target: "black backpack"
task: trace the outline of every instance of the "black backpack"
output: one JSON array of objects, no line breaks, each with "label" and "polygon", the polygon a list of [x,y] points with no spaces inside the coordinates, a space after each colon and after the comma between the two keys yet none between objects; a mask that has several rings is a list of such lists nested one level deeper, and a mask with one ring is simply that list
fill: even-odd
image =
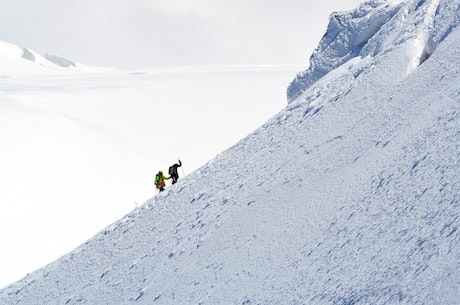
[{"label": "black backpack", "polygon": [[169,173],[169,175],[173,175],[177,174],[177,167],[173,165],[174,166],[170,166],[168,171]]}]

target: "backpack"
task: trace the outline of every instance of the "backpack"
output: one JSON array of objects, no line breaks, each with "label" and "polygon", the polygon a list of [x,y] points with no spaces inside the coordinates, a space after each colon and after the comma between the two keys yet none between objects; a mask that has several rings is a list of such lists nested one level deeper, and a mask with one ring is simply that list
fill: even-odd
[{"label": "backpack", "polygon": [[155,176],[155,184],[156,184],[160,183],[162,175],[159,173]]},{"label": "backpack", "polygon": [[170,166],[168,171],[169,175],[173,175],[177,174],[177,167],[173,165],[174,166]]}]

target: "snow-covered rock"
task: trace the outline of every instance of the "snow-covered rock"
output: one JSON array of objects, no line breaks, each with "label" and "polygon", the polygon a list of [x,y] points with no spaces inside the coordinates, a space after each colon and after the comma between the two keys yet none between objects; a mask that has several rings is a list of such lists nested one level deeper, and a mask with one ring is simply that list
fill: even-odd
[{"label": "snow-covered rock", "polygon": [[[460,297],[460,158],[459,106],[460,70],[457,63],[460,59],[460,30],[457,26],[459,1],[422,1],[368,1],[354,12],[381,30],[368,33],[350,31],[351,35],[367,42],[358,52],[367,56],[348,56],[345,51],[336,56],[316,54],[316,58],[331,56],[327,73],[303,91],[295,101],[261,127],[207,164],[104,230],[69,254],[0,291],[0,304],[348,304],[457,304]],[[381,18],[383,10],[388,10],[389,18]],[[431,29],[427,32],[416,30],[418,26]],[[421,46],[429,41],[430,49]]]},{"label": "snow-covered rock", "polygon": [[57,55],[47,53],[44,56],[46,59],[53,63],[63,67],[75,67],[76,65],[75,63],[67,59]]},{"label": "snow-covered rock", "polygon": [[354,65],[360,68],[351,69],[350,73],[357,73],[361,70],[366,69],[368,61],[374,62],[376,57],[384,56],[387,52],[398,50],[403,54],[397,58],[401,71],[397,76],[397,80],[405,76],[426,60],[459,22],[459,1],[440,0],[401,1],[377,0],[363,2],[357,9],[347,12],[331,14],[327,31],[311,57],[308,70],[299,73],[287,89],[288,102],[292,102],[319,80],[331,72],[354,60]]}]

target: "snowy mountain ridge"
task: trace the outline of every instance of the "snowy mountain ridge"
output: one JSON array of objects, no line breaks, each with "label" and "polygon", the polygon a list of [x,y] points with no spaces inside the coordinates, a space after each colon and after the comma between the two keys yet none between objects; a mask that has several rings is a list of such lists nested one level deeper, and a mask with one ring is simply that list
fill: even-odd
[{"label": "snowy mountain ridge", "polygon": [[13,44],[1,41],[0,42],[0,75],[7,77],[11,75],[52,74],[67,72],[100,72],[114,70],[109,68],[95,67],[74,62],[60,56],[52,54],[46,54],[43,56],[34,51],[27,48],[21,48]]},{"label": "snowy mountain ridge", "polygon": [[[64,257],[0,291],[0,303],[5,304],[334,304],[340,305],[377,304],[457,304],[460,297],[460,139],[459,125],[460,69],[457,64],[460,59],[458,18],[460,11],[460,1],[371,1],[342,16],[360,16],[367,19],[373,34],[360,34],[359,19],[350,19],[349,34],[328,38],[332,48],[327,48],[323,40],[316,52],[310,70],[298,76],[291,87],[298,86],[290,104],[264,125],[204,166],[153,198]],[[333,55],[337,51],[350,50],[346,37],[369,37],[358,41],[368,41],[358,53],[367,56]],[[388,18],[380,14],[384,8],[390,11]],[[414,30],[418,25],[430,31]],[[328,27],[328,31],[337,27],[337,23]]]},{"label": "snowy mountain ridge", "polygon": [[301,95],[304,91],[330,72],[352,61],[360,66],[350,70],[351,73],[359,74],[361,70],[366,69],[368,64],[373,62],[375,57],[383,56],[394,49],[399,49],[407,68],[402,71],[398,79],[407,75],[426,60],[449,33],[454,28],[458,25],[460,17],[456,13],[458,9],[458,1],[431,0],[427,1],[397,1],[375,0],[363,2],[357,10],[341,13],[333,13],[330,18],[328,28],[319,45],[311,57],[309,69],[298,74],[287,90],[288,101],[292,102]]}]

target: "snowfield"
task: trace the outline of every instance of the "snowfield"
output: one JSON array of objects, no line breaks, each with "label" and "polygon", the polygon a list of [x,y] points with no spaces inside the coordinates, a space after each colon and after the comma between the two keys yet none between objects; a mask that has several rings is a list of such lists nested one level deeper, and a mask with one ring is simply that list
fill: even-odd
[{"label": "snowfield", "polygon": [[289,89],[291,99],[288,106],[252,133],[174,185],[106,228],[70,253],[0,291],[0,304],[331,304],[343,305],[376,304],[458,304],[460,297],[460,123],[460,66],[459,30],[460,0],[397,1],[369,0],[353,11],[333,15],[328,30],[336,29],[335,39],[326,34],[312,58],[309,70],[298,75]]},{"label": "snowfield", "polygon": [[[0,203],[0,239],[5,246],[0,254],[0,287],[4,286],[21,278],[31,271],[49,263],[72,250],[109,224],[121,218],[135,207],[155,195],[154,176],[159,169],[165,170],[179,158],[185,163],[179,172],[181,177],[192,172],[259,126],[285,106],[285,88],[300,67],[292,66],[189,67],[165,68],[155,70],[123,71],[108,71],[95,73],[62,71],[58,73],[44,66],[35,67],[40,73],[32,71],[28,76],[20,65],[18,72],[11,70],[7,77],[0,79]],[[29,70],[32,63],[18,57],[26,63]]]},{"label": "snowfield", "polygon": [[21,278],[31,271],[51,262],[69,252],[109,224],[121,218],[138,205],[155,195],[154,176],[160,168],[165,171],[180,157],[185,165],[179,172],[181,177],[192,172],[259,126],[285,106],[285,88],[299,68],[286,66],[248,66],[244,67],[184,67],[142,71],[98,73],[77,73],[54,75],[11,76],[0,81],[0,142],[3,146],[0,150],[0,203],[0,238],[5,246],[0,256],[0,286],[4,286]]}]

